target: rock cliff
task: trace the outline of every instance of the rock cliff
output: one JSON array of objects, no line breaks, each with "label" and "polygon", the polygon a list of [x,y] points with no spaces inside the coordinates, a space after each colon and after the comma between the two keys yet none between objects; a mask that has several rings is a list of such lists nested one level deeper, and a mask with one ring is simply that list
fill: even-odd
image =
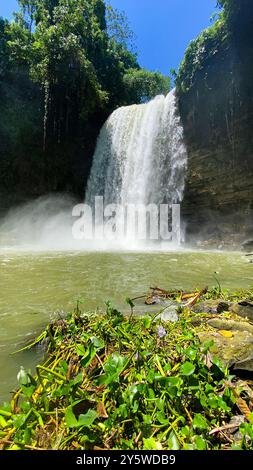
[{"label": "rock cliff", "polygon": [[179,107],[184,126],[186,143],[188,148],[188,169],[185,195],[183,203],[183,214],[187,228],[187,241],[205,241],[211,245],[237,245],[253,237],[253,88],[252,84],[253,72],[253,33],[244,41],[235,38],[227,42],[226,46],[221,48],[204,63],[196,72],[192,86],[186,92],[179,92]]}]

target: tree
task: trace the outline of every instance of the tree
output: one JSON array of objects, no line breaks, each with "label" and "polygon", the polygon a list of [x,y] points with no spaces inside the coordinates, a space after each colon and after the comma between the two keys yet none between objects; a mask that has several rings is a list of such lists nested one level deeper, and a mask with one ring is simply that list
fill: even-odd
[{"label": "tree", "polygon": [[[125,14],[106,7],[106,0],[19,0],[20,10],[16,13],[14,22],[0,21],[0,80],[4,72],[3,83],[0,83],[1,143],[5,141],[4,157],[9,165],[9,175],[14,175],[13,168],[18,166],[19,180],[22,169],[29,160],[29,170],[40,168],[39,174],[44,174],[43,182],[45,190],[64,189],[70,180],[78,180],[80,192],[83,190],[99,129],[110,113],[119,106],[146,101],[159,93],[167,93],[169,86],[168,78],[156,73],[150,73],[140,69],[136,55],[133,51],[133,35],[129,27]],[[77,179],[73,176],[81,168]],[[32,156],[33,164],[25,154]],[[9,103],[15,103],[14,107]]]},{"label": "tree", "polygon": [[169,76],[165,76],[158,72],[150,72],[146,70],[142,69],[131,69],[125,74],[124,78],[124,82],[127,100],[133,103],[141,103],[149,101],[157,95],[162,94],[166,95],[170,89],[170,85],[171,81]]},{"label": "tree", "polygon": [[107,27],[107,32],[111,41],[112,41],[123,46],[123,48],[130,51],[135,54],[136,52],[135,40],[135,36],[129,25],[127,17],[125,12],[115,9],[111,6],[108,6],[107,11],[106,19]]},{"label": "tree", "polygon": [[9,60],[7,47],[7,43],[8,37],[6,29],[8,22],[2,18],[0,16],[0,79],[4,76]]}]

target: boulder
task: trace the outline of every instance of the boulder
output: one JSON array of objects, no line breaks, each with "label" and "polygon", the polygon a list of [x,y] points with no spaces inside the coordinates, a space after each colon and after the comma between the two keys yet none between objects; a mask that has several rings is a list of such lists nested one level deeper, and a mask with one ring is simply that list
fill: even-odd
[{"label": "boulder", "polygon": [[[219,359],[229,367],[242,370],[253,371],[253,326],[247,321],[222,318],[223,317],[215,317],[217,318],[212,318],[205,321],[205,331],[200,331],[198,335],[201,342],[209,341],[213,341],[213,344],[210,349],[211,356],[220,358]],[[212,329],[206,329],[206,326]]]},{"label": "boulder", "polygon": [[249,319],[251,321],[253,321],[253,304],[252,304],[246,300],[241,302],[232,304],[229,309],[231,312],[236,314],[241,317]]},{"label": "boulder", "polygon": [[230,306],[230,302],[226,302],[221,299],[217,299],[219,300],[209,300],[198,303],[192,310],[196,313],[202,313],[215,314],[220,314],[226,311],[229,311]]}]

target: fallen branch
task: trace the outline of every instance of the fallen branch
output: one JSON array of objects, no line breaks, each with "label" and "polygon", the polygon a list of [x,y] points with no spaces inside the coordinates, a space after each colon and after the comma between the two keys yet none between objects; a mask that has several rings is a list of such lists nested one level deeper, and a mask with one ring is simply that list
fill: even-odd
[{"label": "fallen branch", "polygon": [[209,434],[210,436],[215,434],[221,432],[231,429],[236,429],[240,427],[240,424],[229,424],[216,428],[209,432]]}]

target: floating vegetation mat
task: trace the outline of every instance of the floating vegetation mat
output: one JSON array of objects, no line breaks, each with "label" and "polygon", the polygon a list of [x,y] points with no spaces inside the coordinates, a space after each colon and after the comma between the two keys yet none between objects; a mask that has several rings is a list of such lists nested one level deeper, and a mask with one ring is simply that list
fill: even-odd
[{"label": "floating vegetation mat", "polygon": [[[149,315],[139,318],[133,315],[125,317],[108,303],[106,313],[102,315],[84,315],[79,307],[68,317],[54,320],[34,343],[42,343],[46,351],[45,362],[37,367],[35,376],[21,368],[18,377],[20,385],[11,402],[0,407],[0,448],[4,450],[15,449],[93,449],[148,450],[167,449],[171,450],[184,449],[253,449],[253,394],[250,381],[241,380],[218,359],[210,355],[211,341],[199,343],[198,328],[191,320],[197,316],[189,308],[194,302],[186,295],[187,306],[183,308],[177,292],[174,300],[179,302],[179,319],[176,323],[163,322],[158,315]],[[205,289],[201,294],[206,298],[213,298]],[[201,296],[195,293],[192,297],[197,302]],[[128,299],[131,309],[134,303]]]}]

